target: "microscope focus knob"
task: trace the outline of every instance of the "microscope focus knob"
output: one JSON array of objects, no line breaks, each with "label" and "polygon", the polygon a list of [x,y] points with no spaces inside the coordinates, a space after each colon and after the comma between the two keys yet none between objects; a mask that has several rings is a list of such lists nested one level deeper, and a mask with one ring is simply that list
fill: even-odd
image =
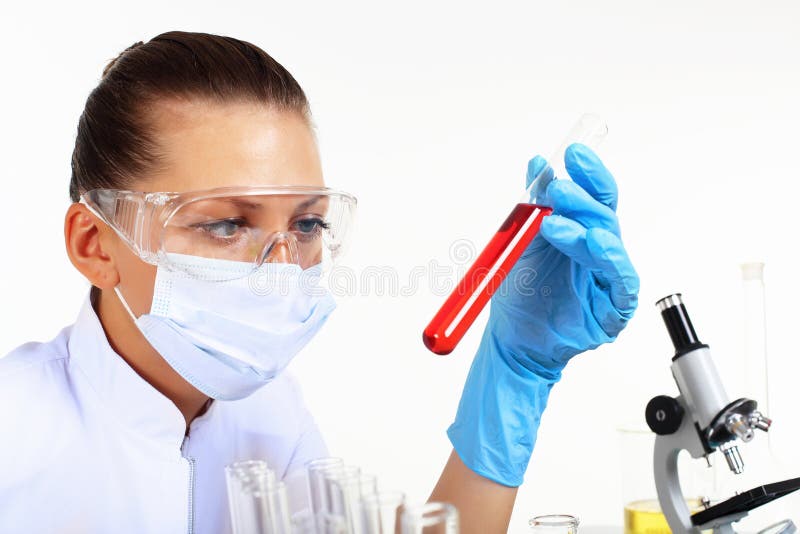
[{"label": "microscope focus knob", "polygon": [[675,433],[680,427],[684,413],[683,408],[675,398],[664,395],[660,395],[651,399],[646,408],[645,413],[647,423],[650,429],[655,433],[659,435],[666,435]]}]

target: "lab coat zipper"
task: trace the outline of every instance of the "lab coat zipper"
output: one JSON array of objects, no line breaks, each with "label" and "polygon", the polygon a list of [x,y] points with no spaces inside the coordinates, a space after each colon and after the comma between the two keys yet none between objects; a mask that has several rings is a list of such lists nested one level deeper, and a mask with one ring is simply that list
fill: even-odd
[{"label": "lab coat zipper", "polygon": [[188,505],[187,530],[188,534],[193,534],[194,509],[193,502],[194,482],[195,462],[195,458],[189,456],[184,454],[187,442],[188,442],[188,435],[184,440],[181,446],[181,451],[183,458],[187,460],[189,467]]}]

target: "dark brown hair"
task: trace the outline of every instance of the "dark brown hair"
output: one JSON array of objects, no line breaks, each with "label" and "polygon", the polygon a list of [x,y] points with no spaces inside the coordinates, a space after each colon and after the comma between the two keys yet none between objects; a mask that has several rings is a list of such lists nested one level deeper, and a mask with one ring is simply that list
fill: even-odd
[{"label": "dark brown hair", "polygon": [[232,38],[208,34],[173,31],[161,34],[146,43],[138,42],[127,48],[106,66],[99,84],[90,94],[79,120],[75,145],[72,157],[72,172],[69,190],[71,199],[76,202],[83,192],[97,188],[126,188],[139,176],[157,167],[161,158],[153,129],[150,110],[162,99],[199,99],[222,103],[253,102],[280,110],[298,112],[310,122],[310,111],[306,96],[298,83],[286,69],[260,48],[250,43]]}]

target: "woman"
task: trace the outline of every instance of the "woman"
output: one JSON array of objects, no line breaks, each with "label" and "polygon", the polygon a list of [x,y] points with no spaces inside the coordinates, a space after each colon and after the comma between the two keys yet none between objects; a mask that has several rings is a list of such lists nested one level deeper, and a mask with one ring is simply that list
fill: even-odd
[{"label": "woman", "polygon": [[[355,198],[325,187],[306,97],[295,79],[263,50],[236,39],[196,33],[170,32],[128,48],[106,67],[80,118],[72,161],[71,204],[65,218],[65,243],[70,260],[93,286],[75,323],[48,343],[28,343],[0,360],[0,422],[11,432],[0,446],[0,532],[223,532],[229,530],[223,466],[239,459],[264,458],[287,481],[300,476],[305,463],[328,452],[293,380],[283,370],[334,309],[334,301],[317,281],[343,246]],[[574,181],[553,182],[547,190],[555,209],[492,301],[490,318],[466,383],[455,421],[447,432],[455,448],[430,498],[453,503],[460,509],[463,532],[501,532],[506,530],[517,490],[532,452],[539,419],[550,389],[571,357],[615,338],[635,311],[639,281],[619,238],[614,180],[594,154],[581,144],[568,149],[565,162]],[[533,266],[537,292],[524,284]],[[544,161],[536,157],[528,166],[533,177]]]}]

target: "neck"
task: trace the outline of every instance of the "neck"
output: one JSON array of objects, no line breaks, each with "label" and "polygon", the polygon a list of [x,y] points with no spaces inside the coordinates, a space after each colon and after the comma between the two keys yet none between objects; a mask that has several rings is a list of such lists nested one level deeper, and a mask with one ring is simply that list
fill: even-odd
[{"label": "neck", "polygon": [[136,373],[162,394],[171,400],[183,415],[186,422],[186,432],[194,419],[204,413],[210,405],[211,399],[193,386],[176,372],[147,341],[135,325],[131,317],[117,296],[113,291],[102,291],[94,288],[92,301],[111,347]]}]

